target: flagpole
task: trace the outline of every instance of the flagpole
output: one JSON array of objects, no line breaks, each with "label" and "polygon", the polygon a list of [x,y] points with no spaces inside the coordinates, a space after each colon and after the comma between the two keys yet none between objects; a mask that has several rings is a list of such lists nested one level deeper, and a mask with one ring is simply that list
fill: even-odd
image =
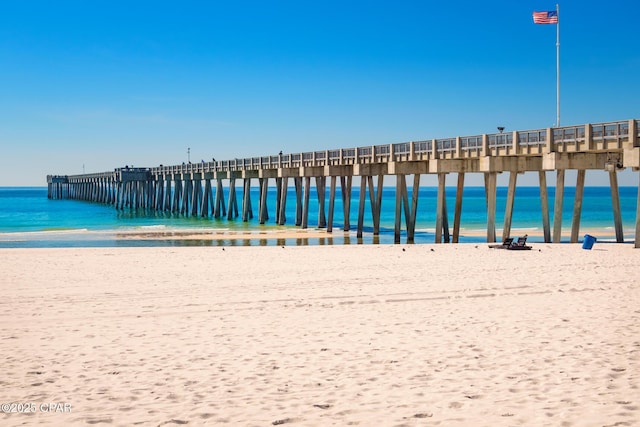
[{"label": "flagpole", "polygon": [[556,8],[557,22],[556,27],[557,31],[556,50],[556,59],[557,65],[556,69],[557,91],[557,114],[556,127],[560,127],[560,27],[559,8],[559,4],[556,4]]}]

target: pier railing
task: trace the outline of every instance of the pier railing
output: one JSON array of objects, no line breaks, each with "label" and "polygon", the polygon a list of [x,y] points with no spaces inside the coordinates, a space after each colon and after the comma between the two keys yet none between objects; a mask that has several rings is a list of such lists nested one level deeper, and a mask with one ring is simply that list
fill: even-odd
[{"label": "pier railing", "polygon": [[[46,179],[67,180],[72,183],[95,179],[142,179],[145,174],[156,175],[245,171],[249,170],[314,167],[429,160],[438,159],[471,159],[483,157],[518,156],[540,156],[545,153],[604,152],[622,151],[625,146],[640,147],[640,120],[626,120],[622,121],[508,132],[377,145],[306,152],[282,154],[217,161],[202,162],[144,168],[117,168],[112,172],[108,172],[74,175],[50,175]],[[629,135],[630,125],[634,130],[634,135]]]},{"label": "pier railing", "polygon": [[[477,158],[485,156],[539,156],[546,152],[574,152],[623,151],[623,145],[629,141],[629,131],[630,121],[614,122],[489,134],[387,144],[265,156],[218,161],[194,163],[184,163],[180,165],[150,167],[149,171],[152,175],[165,174],[223,172],[268,169],[331,166],[439,159],[454,159]],[[634,147],[640,138],[639,124],[640,120],[635,120]]]}]

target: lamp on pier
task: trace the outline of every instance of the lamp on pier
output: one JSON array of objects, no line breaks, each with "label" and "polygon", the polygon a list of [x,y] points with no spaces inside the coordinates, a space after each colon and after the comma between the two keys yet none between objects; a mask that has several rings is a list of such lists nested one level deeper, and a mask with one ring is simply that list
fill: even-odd
[{"label": "lamp on pier", "polygon": [[505,128],[504,126],[498,126],[497,129],[500,132],[498,133],[503,133],[503,132]]}]

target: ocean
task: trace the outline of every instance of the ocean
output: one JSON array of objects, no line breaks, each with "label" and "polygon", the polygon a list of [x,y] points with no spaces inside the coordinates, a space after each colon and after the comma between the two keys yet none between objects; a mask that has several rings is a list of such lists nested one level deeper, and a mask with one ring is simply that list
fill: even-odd
[{"label": "ocean", "polygon": [[[395,187],[383,188],[380,236],[372,236],[372,220],[368,199],[365,208],[365,225],[363,239],[356,239],[359,190],[354,184],[350,212],[351,231],[346,233],[341,230],[344,223],[340,189],[337,189],[333,233],[319,238],[275,238],[272,232],[298,229],[295,225],[295,190],[289,189],[286,208],[287,223],[282,227],[275,224],[276,189],[270,187],[267,202],[270,218],[264,226],[258,223],[258,188],[252,188],[251,195],[254,218],[244,223],[240,217],[232,220],[185,216],[168,213],[142,210],[116,210],[113,206],[74,200],[48,200],[46,187],[0,187],[0,248],[25,247],[113,247],[120,246],[289,245],[394,243]],[[600,240],[613,240],[615,236],[610,189],[606,187],[585,187],[581,220],[581,237],[588,233]],[[530,242],[542,242],[542,219],[538,187],[521,187],[516,190],[511,236],[528,234]],[[465,187],[462,209],[460,243],[486,242],[486,207],[484,187]],[[434,242],[435,212],[437,187],[420,187],[415,240],[417,244]],[[637,187],[620,187],[620,199],[625,241],[634,241],[637,195]],[[566,187],[563,208],[563,242],[569,242],[575,187]],[[501,238],[507,191],[507,187],[498,187],[496,220],[497,240]],[[309,229],[317,227],[318,206],[316,192],[312,190],[309,211]],[[450,232],[453,228],[453,211],[455,204],[455,186],[446,189]],[[196,235],[211,232],[230,237],[222,239],[199,238],[181,239],[170,236],[189,232]],[[553,228],[553,213],[554,187],[549,187],[550,222]],[[144,238],[146,232],[163,234],[166,238],[158,239]],[[237,188],[237,197],[241,211],[242,188]],[[256,237],[238,239],[233,236],[238,233]],[[121,238],[138,233],[139,238]],[[407,241],[403,230],[402,243]]]}]

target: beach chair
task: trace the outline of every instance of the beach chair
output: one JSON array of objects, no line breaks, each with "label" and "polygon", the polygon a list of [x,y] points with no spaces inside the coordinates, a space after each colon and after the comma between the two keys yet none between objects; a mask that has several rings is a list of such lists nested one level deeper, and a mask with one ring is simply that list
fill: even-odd
[{"label": "beach chair", "polygon": [[529,250],[533,247],[526,245],[526,242],[528,235],[525,234],[524,236],[518,238],[517,242],[512,242],[507,248],[507,249],[512,250]]},{"label": "beach chair", "polygon": [[501,243],[503,244],[495,244],[489,245],[489,248],[500,249],[506,249],[510,247],[513,243],[514,238],[507,238]]}]

